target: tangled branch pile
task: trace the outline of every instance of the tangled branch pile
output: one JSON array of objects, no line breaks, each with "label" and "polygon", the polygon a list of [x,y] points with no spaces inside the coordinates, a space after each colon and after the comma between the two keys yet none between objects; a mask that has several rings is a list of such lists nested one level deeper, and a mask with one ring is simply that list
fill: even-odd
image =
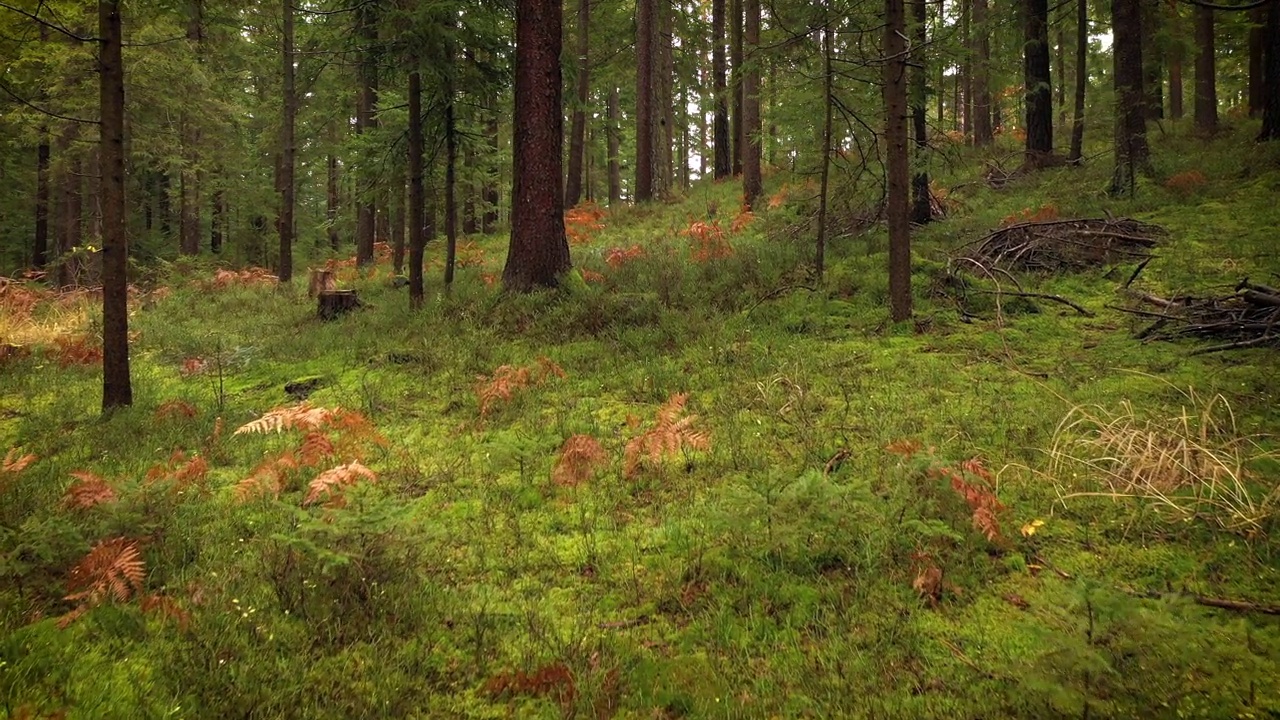
[{"label": "tangled branch pile", "polygon": [[1246,278],[1237,285],[1232,295],[1200,298],[1188,296],[1168,299],[1148,294],[1138,296],[1140,305],[1155,306],[1159,311],[1151,312],[1133,308],[1122,308],[1127,312],[1156,319],[1154,323],[1137,334],[1138,339],[1176,340],[1189,337],[1219,340],[1219,344],[1195,350],[1195,354],[1200,354],[1260,346],[1280,346],[1280,289],[1252,283]]},{"label": "tangled branch pile", "polygon": [[993,270],[1056,273],[1071,272],[1128,261],[1143,261],[1153,257],[1150,251],[1167,233],[1162,227],[1126,218],[1083,218],[1063,220],[1024,222],[1004,227],[961,247],[955,257],[961,267],[978,268],[987,274]]}]

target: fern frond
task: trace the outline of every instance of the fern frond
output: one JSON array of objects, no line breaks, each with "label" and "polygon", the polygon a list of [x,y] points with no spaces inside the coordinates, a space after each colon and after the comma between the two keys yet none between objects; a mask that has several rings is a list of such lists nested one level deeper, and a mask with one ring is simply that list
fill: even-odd
[{"label": "fern frond", "polygon": [[565,441],[553,470],[552,478],[557,484],[569,486],[579,485],[589,480],[599,466],[607,462],[608,456],[598,441],[591,436],[579,434],[571,437]]},{"label": "fern frond", "polygon": [[685,449],[706,451],[710,448],[710,435],[704,431],[695,430],[693,426],[698,419],[697,415],[683,416],[688,398],[687,394],[675,393],[657,412],[654,426],[628,442],[624,449],[624,476],[633,477],[638,470],[642,461],[646,461],[652,466],[657,467],[667,458],[672,457]]},{"label": "fern frond", "polygon": [[312,407],[307,402],[299,405],[273,409],[257,419],[239,427],[233,434],[237,435],[250,433],[261,434],[279,433],[291,429],[315,430],[326,424],[335,412],[326,408]]},{"label": "fern frond", "polygon": [[114,502],[117,498],[116,492],[106,480],[97,474],[87,471],[76,471],[69,474],[78,481],[69,487],[64,495],[63,501],[66,506],[73,509],[87,509],[102,504]]},{"label": "fern frond", "polygon": [[37,460],[37,456],[29,453],[24,455],[20,454],[20,450],[16,447],[10,449],[6,454],[2,464],[0,464],[0,474],[6,474],[15,475],[23,471]]},{"label": "fern frond", "polygon": [[318,431],[310,431],[304,438],[298,450],[298,456],[301,464],[305,466],[312,466],[317,465],[335,454],[335,448],[333,443],[326,434]]},{"label": "fern frond", "polygon": [[190,614],[186,611],[171,597],[157,593],[153,593],[142,596],[139,605],[144,614],[155,613],[163,620],[170,620],[176,622],[180,630],[186,631],[190,620]]},{"label": "fern frond", "polygon": [[186,401],[175,399],[171,399],[160,404],[156,409],[154,413],[154,418],[158,421],[172,420],[181,418],[188,419],[194,419],[198,414],[198,409],[192,404]]},{"label": "fern frond", "polygon": [[135,595],[140,593],[145,579],[145,565],[136,541],[121,537],[100,541],[91,550],[71,571],[68,578],[68,594],[64,599],[92,607],[109,599],[119,602],[125,602]]},{"label": "fern frond", "polygon": [[377,478],[376,474],[357,460],[346,464],[337,466],[322,473],[310,482],[308,493],[302,504],[311,505],[327,497],[332,499],[341,492],[343,488],[356,484],[362,478],[374,483]]},{"label": "fern frond", "polygon": [[268,495],[273,499],[277,499],[284,488],[285,473],[298,468],[298,463],[293,453],[283,453],[269,458],[258,465],[249,476],[237,483],[233,490],[233,494],[237,502],[244,503],[254,498]]}]

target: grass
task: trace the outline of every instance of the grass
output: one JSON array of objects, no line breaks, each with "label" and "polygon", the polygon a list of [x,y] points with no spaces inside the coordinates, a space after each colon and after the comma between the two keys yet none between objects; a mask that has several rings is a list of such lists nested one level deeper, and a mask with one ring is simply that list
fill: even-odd
[{"label": "grass", "polygon": [[[1273,274],[1277,155],[1232,137],[1210,148],[1179,134],[1155,140],[1162,176],[1198,170],[1205,184],[1172,190],[1150,181],[1132,201],[1103,198],[1107,167],[1049,169],[1000,193],[970,184],[950,193],[961,207],[953,219],[924,228],[915,239],[916,322],[887,322],[882,229],[833,239],[830,273],[820,291],[806,290],[807,233],[790,231],[811,203],[797,191],[734,233],[737,186],[702,184],[683,201],[589,217],[572,256],[583,277],[559,292],[507,298],[484,281],[502,266],[503,237],[474,237],[454,289],[444,292],[431,266],[428,308],[416,314],[381,266],[376,277],[342,274],[372,307],[325,324],[300,289],[210,285],[214,269],[197,264],[167,278],[168,297],[138,303],[132,318],[135,407],[98,418],[96,368],[59,364],[53,337],[94,331],[92,308],[73,323],[46,303],[33,313],[28,355],[0,365],[0,451],[19,446],[39,459],[0,482],[0,717],[67,710],[71,717],[1083,717],[1265,717],[1280,713],[1280,628],[1273,617],[1197,606],[1196,594],[1274,604],[1280,596],[1274,511],[1259,499],[1276,486],[1277,369],[1270,350],[1190,357],[1187,347],[1135,342],[1130,318],[1107,309],[1128,272],[1022,279],[1027,290],[1067,295],[1097,315],[1087,319],[1062,306],[1009,300],[965,323],[939,287],[948,251],[1023,210],[1054,203],[1062,215],[1127,215],[1166,226],[1172,235],[1139,282],[1163,294]],[[1142,503],[1059,499],[1067,454],[1100,473],[1119,471],[1100,456],[1169,465],[1138,450],[1145,439],[1219,462],[1227,480],[1264,509],[1244,533],[1206,506],[1207,522],[1183,522]],[[283,387],[301,379],[317,381],[307,403],[359,415],[387,442],[344,442],[315,466],[279,470],[280,493],[238,497],[234,488],[261,466],[302,450],[307,428],[264,434],[231,432],[295,401]],[[98,541],[136,539],[145,563],[145,593],[172,599],[176,612],[143,612],[138,599],[101,603],[61,630],[69,573]],[[63,501],[74,471],[93,471],[113,487],[115,501],[77,509]],[[146,476],[178,449],[208,462],[198,482]],[[331,495],[307,502],[315,478],[355,460],[377,477],[347,473]],[[691,223],[717,221],[733,254],[693,260],[712,235]],[[998,497],[995,535],[976,527],[975,497]],[[1228,402],[1235,420],[1201,436],[1199,419]],[[947,188],[973,181],[976,163],[938,179]]]}]

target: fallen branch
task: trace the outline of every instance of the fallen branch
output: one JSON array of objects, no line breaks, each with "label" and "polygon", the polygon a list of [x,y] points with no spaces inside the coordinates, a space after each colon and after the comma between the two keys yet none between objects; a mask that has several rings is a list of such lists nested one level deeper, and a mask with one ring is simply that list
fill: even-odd
[{"label": "fallen branch", "polygon": [[1057,302],[1068,306],[1074,309],[1081,315],[1088,317],[1095,317],[1095,314],[1075,302],[1061,296],[1048,294],[1016,291],[1003,291],[977,290],[973,292],[981,294],[1000,294],[1021,297],[1047,300]]}]

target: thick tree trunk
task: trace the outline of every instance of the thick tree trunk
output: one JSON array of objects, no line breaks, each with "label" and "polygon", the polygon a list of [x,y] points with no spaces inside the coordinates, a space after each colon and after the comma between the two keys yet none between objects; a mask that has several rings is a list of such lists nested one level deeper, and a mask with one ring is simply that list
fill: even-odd
[{"label": "thick tree trunk", "polygon": [[513,139],[513,192],[510,246],[503,274],[503,284],[508,291],[525,292],[535,288],[555,286],[571,265],[562,212],[562,184],[545,180],[562,176],[563,117],[561,102],[561,0],[518,0],[516,7],[515,105]]},{"label": "thick tree trunk", "polygon": [[732,135],[732,172],[735,176],[742,173],[744,139],[742,74],[744,61],[743,40],[743,0],[729,0],[730,65],[731,69],[729,82],[732,101],[731,129]]},{"label": "thick tree trunk", "polygon": [[1170,117],[1174,120],[1181,120],[1184,114],[1183,69],[1183,59],[1181,49],[1175,47],[1171,52],[1169,60],[1169,93]]},{"label": "thick tree trunk", "polygon": [[1026,107],[1026,164],[1031,167],[1041,167],[1050,161],[1053,151],[1051,83],[1048,35],[1048,0],[1028,0],[1024,8],[1025,18],[1024,76]]},{"label": "thick tree trunk", "polygon": [[424,298],[423,269],[425,238],[425,214],[422,117],[421,100],[421,77],[416,57],[409,75],[408,94],[408,109],[409,117],[408,140],[409,206],[409,284],[410,306],[415,309],[421,307]]},{"label": "thick tree trunk", "polygon": [[582,198],[582,158],[586,151],[586,100],[591,91],[589,54],[591,49],[591,45],[589,32],[591,19],[591,0],[577,0],[577,94],[573,103],[573,122],[568,135],[568,180],[564,188],[564,207],[571,208],[579,203]]},{"label": "thick tree trunk", "polygon": [[658,74],[655,84],[659,99],[654,108],[657,114],[654,122],[657,132],[655,160],[658,164],[656,189],[658,196],[669,196],[676,182],[674,150],[676,143],[674,72],[673,34],[674,10],[672,0],[658,0],[658,41],[655,67]]},{"label": "thick tree trunk", "polygon": [[1265,64],[1264,55],[1267,6],[1256,8],[1250,12],[1251,25],[1248,36],[1248,109],[1251,117],[1260,117],[1265,100]]},{"label": "thick tree trunk", "polygon": [[1145,127],[1148,110],[1143,89],[1144,64],[1142,55],[1143,43],[1141,0],[1113,0],[1111,13],[1114,38],[1114,80],[1116,109],[1115,130],[1115,168],[1109,191],[1110,195],[1135,194],[1137,174],[1148,171],[1149,155]]},{"label": "thick tree trunk", "polygon": [[725,42],[725,0],[712,0],[713,84],[715,101],[714,122],[714,177],[720,179],[729,176],[732,172],[726,55]]},{"label": "thick tree trunk", "polygon": [[912,221],[918,224],[924,224],[932,221],[932,205],[929,186],[928,161],[928,144],[926,118],[927,69],[928,65],[926,56],[927,40],[927,11],[926,0],[910,0],[914,16],[912,24],[913,50],[909,59],[912,66],[910,81],[910,100],[914,140],[914,172],[912,178]]},{"label": "thick tree trunk", "polygon": [[102,407],[104,411],[133,404],[129,360],[127,289],[127,248],[125,207],[124,118],[124,81],[120,0],[99,0],[100,132],[99,171],[101,179],[103,280],[103,384]]},{"label": "thick tree trunk", "polygon": [[620,101],[618,88],[614,86],[610,92],[607,108],[607,153],[608,175],[608,203],[610,208],[614,208],[620,203],[621,193],[620,146]]},{"label": "thick tree trunk", "polygon": [[[356,131],[361,134],[375,130],[378,124],[376,113],[379,83],[377,49],[378,37],[376,0],[370,0],[363,3],[356,12],[358,25],[357,33],[362,45],[358,70],[361,85],[358,100]],[[369,152],[363,157],[359,182],[362,187],[357,192],[356,258],[359,267],[373,263],[376,226],[375,203],[373,189],[375,160]]]},{"label": "thick tree trunk", "polygon": [[744,69],[742,81],[743,87],[743,130],[745,142],[743,156],[743,179],[744,205],[750,210],[762,192],[761,164],[762,152],[760,143],[761,133],[760,72],[758,58],[761,24],[761,9],[760,0],[744,0],[745,20],[745,47],[751,56],[751,64]]},{"label": "thick tree trunk", "polygon": [[653,119],[655,114],[653,106],[654,48],[657,31],[655,12],[656,0],[637,0],[636,37],[636,149],[634,202],[645,202],[653,199],[654,139]]},{"label": "thick tree trunk", "polygon": [[1161,47],[1165,44],[1160,39],[1162,26],[1161,17],[1162,7],[1159,0],[1140,0],[1141,7],[1143,75],[1142,79],[1144,91],[1143,99],[1146,120],[1159,120],[1164,118],[1163,101],[1163,54]]},{"label": "thick tree trunk", "polygon": [[974,144],[981,147],[989,146],[994,140],[991,116],[992,97],[990,87],[990,30],[988,26],[988,0],[972,0],[972,22],[975,29],[971,37],[973,41],[974,67],[974,113],[973,130]]},{"label": "thick tree trunk", "polygon": [[1267,9],[1264,36],[1264,71],[1265,79],[1264,100],[1262,111],[1262,128],[1257,141],[1273,141],[1280,140],[1280,0],[1272,0]]},{"label": "thick tree trunk", "polygon": [[210,251],[216,255],[221,253],[224,241],[224,229],[228,216],[226,210],[226,190],[219,189],[214,192],[211,214]]},{"label": "thick tree trunk", "polygon": [[908,132],[906,30],[904,0],[886,0],[884,52],[889,59],[884,65],[884,99],[886,112],[887,169],[886,211],[889,235],[889,297],[891,318],[896,322],[909,319],[912,311],[910,252]]},{"label": "thick tree trunk", "polygon": [[1087,0],[1076,0],[1077,17],[1076,40],[1076,57],[1074,95],[1074,109],[1072,127],[1071,145],[1068,160],[1073,163],[1079,163],[1082,159],[1082,150],[1084,130],[1084,118],[1087,82],[1088,24],[1088,15]]},{"label": "thick tree trunk", "polygon": [[42,125],[39,131],[40,139],[37,149],[35,207],[35,222],[32,252],[32,266],[38,270],[43,269],[48,262],[49,230],[49,200],[50,196],[49,183],[50,147],[48,125]]},{"label": "thick tree trunk", "polygon": [[1216,86],[1214,10],[1198,5],[1195,9],[1195,36],[1198,52],[1195,63],[1195,92],[1194,115],[1196,129],[1205,134],[1216,133],[1218,123]]},{"label": "thick tree trunk", "polygon": [[279,246],[278,276],[281,283],[291,282],[292,276],[292,257],[295,207],[295,118],[296,112],[294,50],[294,21],[293,0],[282,0],[283,38],[281,61],[283,83],[282,90],[282,111],[280,181],[280,211],[278,220]]}]

